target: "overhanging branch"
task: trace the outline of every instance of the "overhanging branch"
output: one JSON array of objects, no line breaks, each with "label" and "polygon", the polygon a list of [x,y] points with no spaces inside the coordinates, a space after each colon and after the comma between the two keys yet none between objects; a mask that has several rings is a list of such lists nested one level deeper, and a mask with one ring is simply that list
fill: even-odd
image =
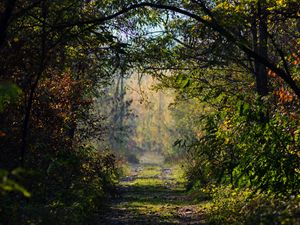
[{"label": "overhanging branch", "polygon": [[[95,24],[100,24],[106,21],[111,20],[129,12],[135,10],[139,8],[148,7],[156,9],[162,9],[172,11],[186,16],[192,18],[219,33],[226,38],[235,45],[247,55],[252,58],[258,60],[265,66],[274,72],[286,82],[300,99],[300,89],[297,85],[295,81],[282,69],[278,67],[267,59],[261,56],[254,51],[249,47],[244,42],[239,40],[229,31],[221,25],[213,18],[211,21],[203,19],[202,17],[184,9],[176,7],[177,6],[159,4],[153,3],[145,2],[143,3],[135,4],[121,10],[111,15],[99,18],[71,23],[67,24],[60,24],[55,27],[67,27],[76,26],[94,23]],[[202,1],[200,1],[202,9],[207,15],[211,15],[210,9],[206,8]]]}]

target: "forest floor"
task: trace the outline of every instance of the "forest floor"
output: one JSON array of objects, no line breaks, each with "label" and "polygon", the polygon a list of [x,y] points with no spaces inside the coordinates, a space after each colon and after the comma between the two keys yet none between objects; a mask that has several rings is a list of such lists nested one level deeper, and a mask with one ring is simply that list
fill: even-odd
[{"label": "forest floor", "polygon": [[120,194],[116,199],[112,201],[106,213],[98,224],[115,225],[133,224],[137,225],[142,224],[144,225],[149,224],[182,224],[205,224],[205,218],[200,203],[194,202],[192,198],[185,192],[184,185],[184,181],[182,178],[180,168],[168,168],[163,166],[144,164],[132,166],[131,171],[128,176],[122,179],[119,186]]}]

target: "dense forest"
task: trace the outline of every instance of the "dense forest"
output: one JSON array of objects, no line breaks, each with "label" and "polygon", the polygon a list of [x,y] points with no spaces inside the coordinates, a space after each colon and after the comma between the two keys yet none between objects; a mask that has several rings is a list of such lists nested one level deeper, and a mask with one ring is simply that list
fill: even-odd
[{"label": "dense forest", "polygon": [[[289,224],[300,224],[300,2],[295,0],[59,0],[0,0],[0,225],[75,224]],[[109,204],[119,204],[125,217],[105,216],[113,209]],[[127,200],[122,202],[122,192],[127,191]],[[132,201],[143,197],[142,205]]]}]

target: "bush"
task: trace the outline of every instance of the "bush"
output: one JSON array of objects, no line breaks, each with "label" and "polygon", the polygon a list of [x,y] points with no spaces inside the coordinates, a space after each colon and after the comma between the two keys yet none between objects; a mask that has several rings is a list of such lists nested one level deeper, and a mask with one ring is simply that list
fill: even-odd
[{"label": "bush", "polygon": [[[232,111],[214,112],[205,119],[204,135],[196,141],[190,145],[185,157],[187,161],[185,165],[187,179],[190,181],[190,186],[199,183],[203,185],[218,183],[219,184],[230,184],[237,187],[251,187],[280,195],[288,196],[299,194],[300,186],[299,158],[300,140],[300,130],[297,123],[287,114],[280,114],[277,109],[270,113],[268,103],[254,102],[251,104],[244,101],[236,101],[237,105]],[[262,117],[268,118],[262,120]]]},{"label": "bush", "polygon": [[278,196],[261,193],[257,193],[253,194],[253,190],[247,189],[232,189],[232,187],[226,186],[211,186],[210,188],[206,188],[203,192],[209,192],[213,200],[213,204],[208,205],[205,212],[208,219],[208,224],[236,225],[243,224],[247,225],[258,224],[262,224],[266,225],[270,224],[300,224],[300,196],[293,196],[289,198],[278,198]]},{"label": "bush", "polygon": [[23,177],[24,186],[28,187],[32,195],[30,199],[25,199],[21,196],[16,194],[12,195],[5,195],[2,199],[0,205],[1,216],[0,219],[0,224],[74,224],[86,224],[88,220],[93,224],[94,213],[102,209],[105,201],[113,188],[118,177],[118,171],[115,156],[107,151],[101,152],[91,147],[81,147],[70,151],[62,151],[56,157],[51,159],[46,173],[38,170],[38,165],[29,173]]}]

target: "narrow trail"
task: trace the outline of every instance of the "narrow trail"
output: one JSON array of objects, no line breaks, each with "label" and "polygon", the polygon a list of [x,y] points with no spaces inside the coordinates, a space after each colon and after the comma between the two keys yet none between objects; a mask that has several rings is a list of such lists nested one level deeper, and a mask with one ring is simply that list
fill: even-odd
[{"label": "narrow trail", "polygon": [[132,168],[130,175],[122,180],[120,184],[121,196],[112,202],[109,209],[98,224],[114,225],[149,224],[182,224],[205,224],[205,219],[203,213],[199,204],[193,202],[193,200],[185,193],[183,183],[178,177],[176,169],[167,168],[155,165],[141,165]]}]

